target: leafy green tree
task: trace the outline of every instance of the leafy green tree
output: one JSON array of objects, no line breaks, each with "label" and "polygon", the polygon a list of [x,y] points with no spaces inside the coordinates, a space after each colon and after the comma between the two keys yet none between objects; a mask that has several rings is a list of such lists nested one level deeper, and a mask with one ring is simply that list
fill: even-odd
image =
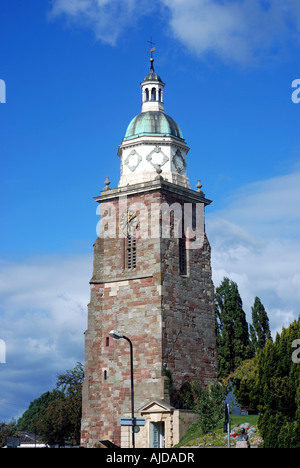
[{"label": "leafy green tree", "polygon": [[198,380],[196,380],[189,383],[189,384],[180,396],[188,405],[199,417],[199,424],[204,436],[203,442],[205,447],[207,434],[215,430],[216,426],[224,416],[224,401],[226,392],[223,386],[219,382],[214,382],[205,389]]},{"label": "leafy green tree", "polygon": [[74,369],[66,371],[65,374],[58,375],[56,388],[51,392],[47,392],[31,403],[28,409],[18,421],[19,429],[35,431],[50,445],[58,444],[59,446],[64,445],[66,440],[70,441],[77,446],[80,442],[80,431],[82,404],[82,384],[84,377],[84,369],[82,363],[77,363]]},{"label": "leafy green tree", "polygon": [[69,436],[77,446],[80,442],[81,419],[82,411],[82,385],[84,378],[84,368],[81,363],[77,363],[74,369],[66,372],[66,374],[60,375],[58,376],[57,387],[60,391],[64,392],[67,402],[68,409],[67,407],[68,418],[71,425],[71,428],[69,432]]},{"label": "leafy green tree", "polygon": [[252,309],[252,326],[250,323],[250,330],[251,340],[254,346],[255,352],[259,349],[263,349],[267,341],[272,339],[269,324],[269,319],[266,311],[263,305],[258,297],[256,297]]},{"label": "leafy green tree", "polygon": [[243,360],[253,358],[254,350],[249,335],[249,330],[245,312],[243,310],[242,300],[239,293],[237,284],[228,278],[224,278],[220,286],[216,288],[215,295],[216,327],[216,334],[218,353],[218,365],[219,377],[223,378],[233,372],[240,365]]},{"label": "leafy green tree", "polygon": [[[264,348],[259,350],[252,360],[246,361],[228,377],[233,383],[235,396],[240,404],[249,406],[260,413],[258,423],[261,434],[264,440],[264,448],[300,448],[300,363],[293,356],[296,344],[300,338],[300,315],[298,320],[293,322],[288,328],[283,328],[281,334],[277,334],[275,341],[267,340]],[[296,349],[296,357],[299,354]]]},{"label": "leafy green tree", "polygon": [[287,329],[283,328],[281,334],[277,334],[275,342],[267,341],[265,348],[259,352],[257,369],[255,378],[253,382],[253,394],[258,408],[261,414],[259,421],[259,428],[266,448],[284,448],[295,447],[300,448],[300,429],[299,425],[300,421],[300,364],[293,361],[292,357],[294,349],[293,344],[300,336],[300,316],[298,320],[293,322]]},{"label": "leafy green tree", "polygon": [[46,443],[53,445],[57,444],[60,446],[64,446],[67,439],[69,439],[69,435],[72,430],[72,427],[69,420],[69,416],[70,416],[68,404],[65,395],[51,402],[47,408],[45,408],[37,422],[37,428],[38,432]]},{"label": "leafy green tree", "polygon": [[39,434],[44,438],[47,443],[51,445],[55,444],[64,445],[66,440],[70,440],[74,444],[78,445],[80,442],[80,432],[82,405],[82,384],[84,377],[84,369],[82,363],[78,363],[73,370],[69,370],[64,374],[58,375],[56,388],[59,392],[59,398],[51,403],[43,412],[37,424]]},{"label": "leafy green tree", "polygon": [[257,370],[257,356],[255,356],[251,359],[243,361],[241,365],[232,373],[225,379],[223,379],[223,383],[225,387],[232,385],[234,394],[237,401],[239,405],[244,406],[251,407],[252,411],[257,411],[257,403],[255,399],[254,386],[255,379]]},{"label": "leafy green tree", "polygon": [[300,432],[300,423],[299,419],[296,420],[292,422],[287,421],[283,425],[281,420],[281,425],[278,438],[278,444],[280,448],[299,448]]},{"label": "leafy green tree", "polygon": [[40,418],[45,409],[50,405],[50,403],[62,397],[62,393],[55,389],[55,390],[46,392],[36,399],[31,402],[28,409],[24,413],[21,418],[18,419],[17,424],[19,430],[26,431],[34,432],[36,430],[37,422]]},{"label": "leafy green tree", "polygon": [[16,422],[14,421],[9,424],[0,423],[0,448],[6,446],[7,442],[7,437],[16,437],[17,435],[17,429]]}]

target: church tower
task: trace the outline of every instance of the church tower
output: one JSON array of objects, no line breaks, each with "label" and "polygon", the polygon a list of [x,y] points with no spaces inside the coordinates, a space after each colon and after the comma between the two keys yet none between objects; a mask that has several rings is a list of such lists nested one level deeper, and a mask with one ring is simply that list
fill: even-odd
[{"label": "church tower", "polygon": [[178,125],[164,110],[164,83],[154,69],[154,60],[151,53],[150,71],[141,83],[142,97],[142,112],[131,120],[118,151],[121,169],[120,180],[117,188],[111,190],[108,178],[105,182],[106,186],[95,200],[100,204],[101,215],[97,239],[94,245],[94,260],[90,302],[88,306],[88,328],[85,334],[85,377],[83,388],[82,446],[94,447],[102,440],[108,440],[121,447],[131,447],[131,428],[120,426],[120,417],[131,416],[131,382],[130,349],[126,340],[114,340],[110,335],[110,330],[116,330],[130,338],[133,346],[134,392],[134,415],[145,418],[146,424],[136,436],[136,447],[171,447],[179,441],[186,424],[190,424],[194,416],[184,403],[180,393],[192,380],[199,379],[204,386],[216,379],[217,371],[214,306],[210,258],[210,246],[204,231],[204,208],[212,202],[206,199],[199,182],[196,190],[192,190],[187,175],[187,156],[189,149]]}]

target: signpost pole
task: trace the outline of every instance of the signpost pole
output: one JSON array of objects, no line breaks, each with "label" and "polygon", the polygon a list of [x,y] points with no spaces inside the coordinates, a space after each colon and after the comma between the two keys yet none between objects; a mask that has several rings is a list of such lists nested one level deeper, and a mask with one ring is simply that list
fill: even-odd
[{"label": "signpost pole", "polygon": [[229,404],[227,404],[227,408],[228,420],[228,425],[227,429],[228,437],[228,448],[230,448],[230,411]]},{"label": "signpost pole", "polygon": [[134,416],[134,387],[133,366],[133,348],[131,340],[127,337],[119,332],[115,330],[111,330],[109,334],[115,339],[120,339],[122,338],[129,342],[130,348],[130,354],[131,376],[131,410],[132,416],[131,420],[132,434],[132,447],[135,448],[135,434],[134,429],[136,424],[136,420]]},{"label": "signpost pole", "polygon": [[228,442],[227,447],[230,448],[230,408],[229,404],[225,404],[225,421],[223,425],[223,431],[228,434],[227,435]]},{"label": "signpost pole", "polygon": [[135,425],[134,408],[134,387],[133,368],[133,348],[131,340],[128,337],[124,336],[124,339],[128,341],[130,346],[130,353],[131,373],[131,401],[132,421],[132,447],[135,448],[135,434],[134,429]]}]

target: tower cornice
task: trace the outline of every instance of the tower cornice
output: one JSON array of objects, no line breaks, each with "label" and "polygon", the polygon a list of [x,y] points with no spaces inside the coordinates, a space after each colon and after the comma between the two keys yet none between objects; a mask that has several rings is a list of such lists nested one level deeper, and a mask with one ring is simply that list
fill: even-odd
[{"label": "tower cornice", "polygon": [[99,203],[116,200],[123,196],[127,196],[128,197],[145,194],[152,192],[160,192],[177,198],[181,200],[185,203],[202,203],[206,206],[211,205],[212,200],[207,199],[203,193],[169,182],[158,176],[158,178],[154,180],[125,186],[112,189],[104,189],[99,196],[94,197],[94,200]]}]

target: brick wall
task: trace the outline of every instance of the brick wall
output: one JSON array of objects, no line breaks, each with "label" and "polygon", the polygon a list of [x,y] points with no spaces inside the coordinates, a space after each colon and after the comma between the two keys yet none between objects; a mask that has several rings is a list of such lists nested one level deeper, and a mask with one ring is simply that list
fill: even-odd
[{"label": "brick wall", "polygon": [[[216,377],[216,353],[213,296],[210,262],[210,246],[206,239],[201,249],[187,251],[187,275],[179,276],[179,240],[175,238],[163,238],[146,235],[145,227],[149,220],[149,235],[151,223],[150,215],[153,204],[184,202],[192,191],[187,189],[175,194],[174,186],[159,180],[151,183],[148,191],[146,184],[136,190],[131,187],[127,191],[129,209],[139,214],[136,249],[137,263],[135,270],[124,269],[124,237],[117,224],[115,238],[97,238],[94,247],[94,269],[91,281],[91,297],[88,309],[88,328],[85,335],[85,377],[83,394],[82,445],[93,447],[99,440],[108,439],[120,446],[121,440],[119,418],[130,411],[130,358],[128,342],[122,339],[117,341],[109,337],[109,331],[115,329],[128,336],[133,343],[134,359],[135,410],[151,400],[171,399],[174,403],[179,390],[184,383],[194,378],[200,378],[204,383]],[[97,199],[101,203],[102,221],[105,226],[105,215],[119,210],[119,191],[113,189]],[[167,396],[165,374],[172,376],[172,383]],[[152,227],[159,227],[162,218],[152,219]],[[139,202],[144,203],[139,210]]]}]

